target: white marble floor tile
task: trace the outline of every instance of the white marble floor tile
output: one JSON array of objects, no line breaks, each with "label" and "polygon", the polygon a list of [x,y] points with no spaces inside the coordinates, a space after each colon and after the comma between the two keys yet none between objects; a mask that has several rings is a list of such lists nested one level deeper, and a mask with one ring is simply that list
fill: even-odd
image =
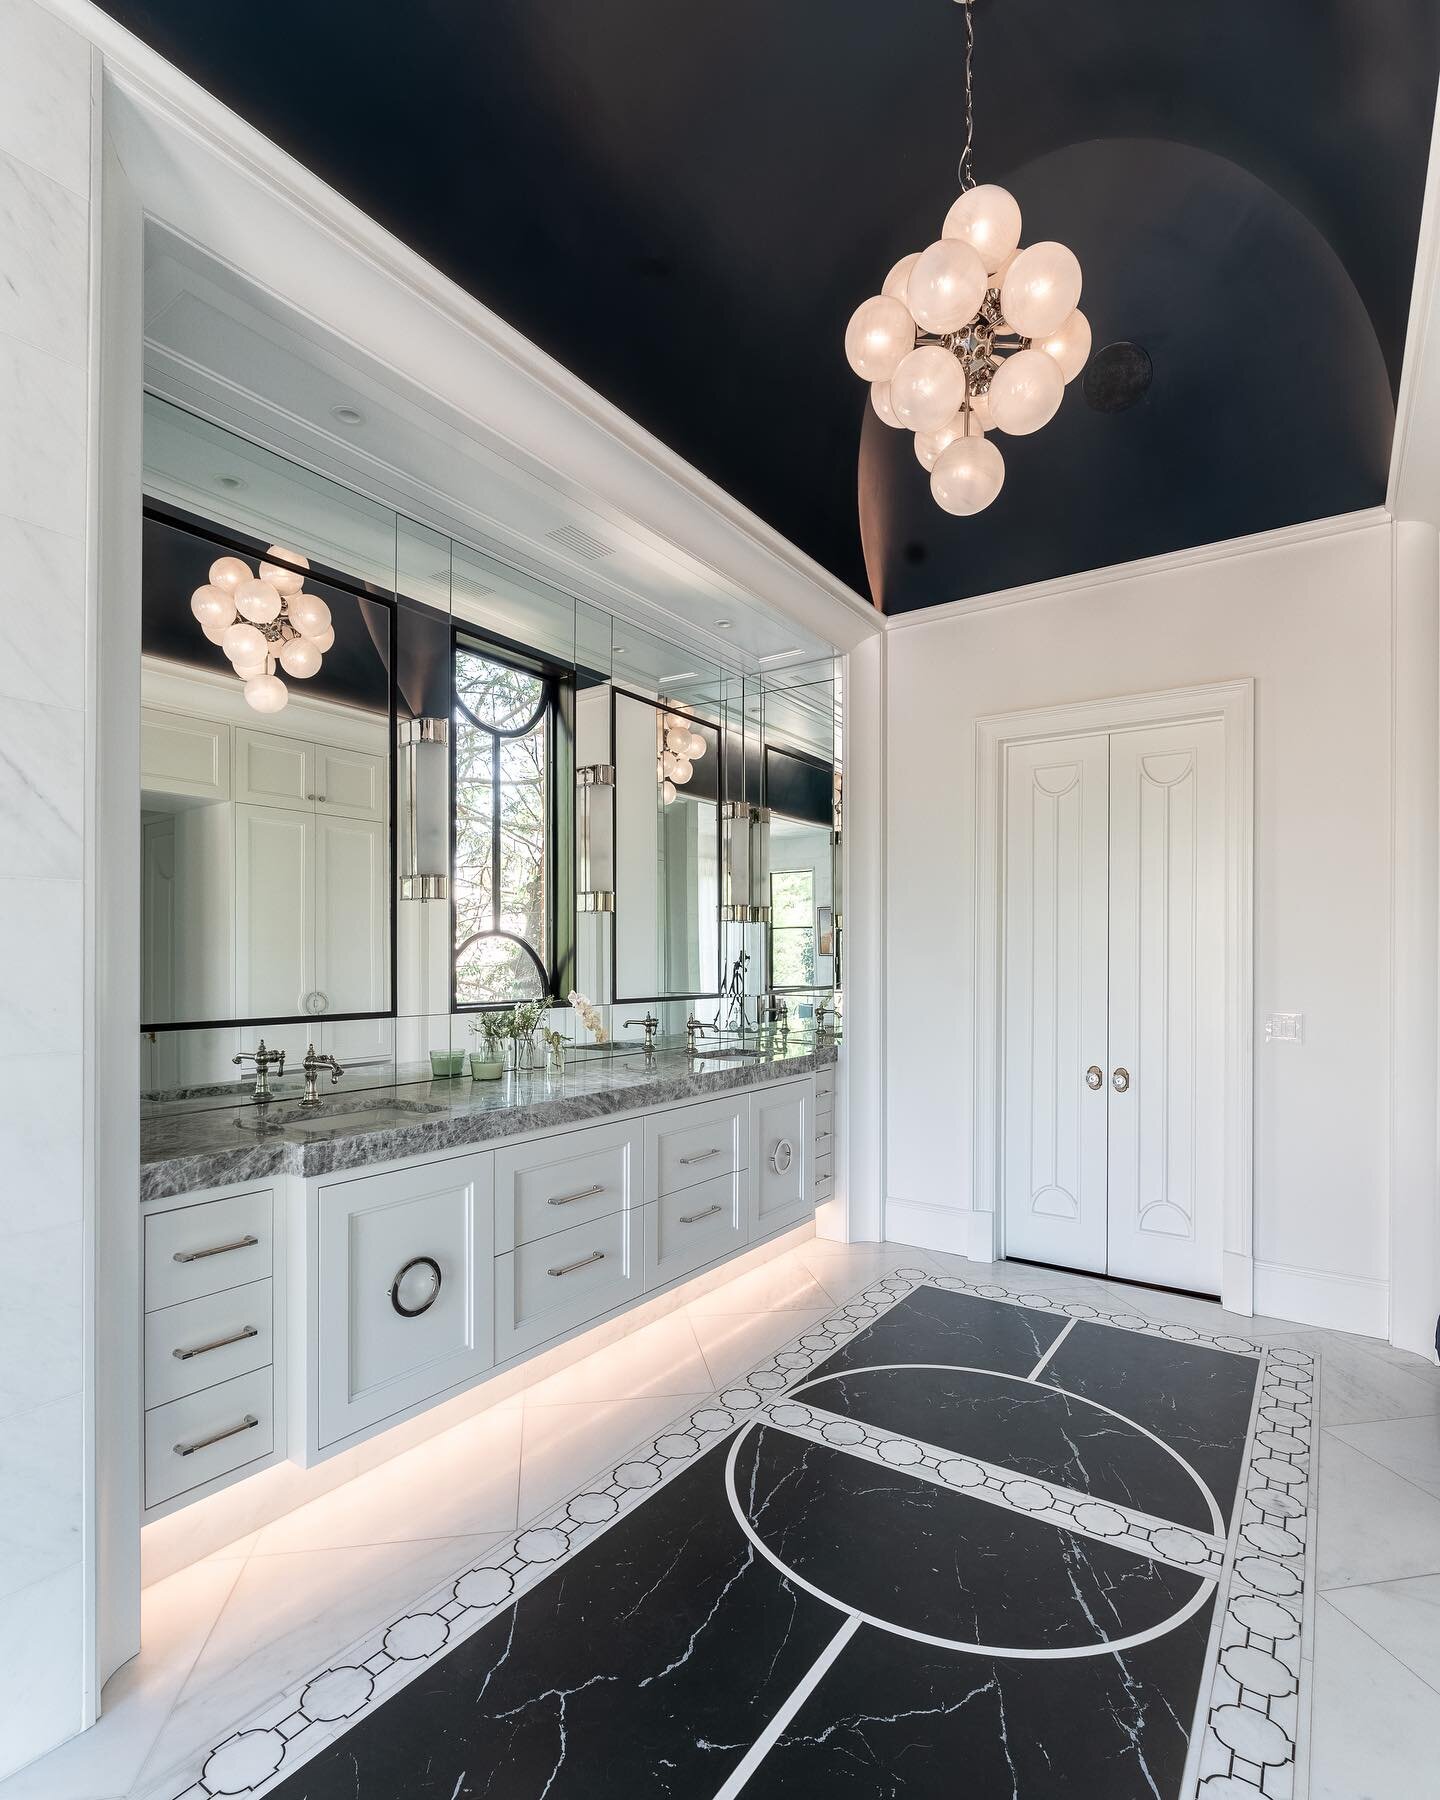
[{"label": "white marble floor tile", "polygon": [[814,1238],[789,1253],[794,1261],[803,1266],[837,1303],[848,1300],[863,1287],[903,1266],[932,1268],[929,1253],[912,1252],[886,1245],[845,1245]]},{"label": "white marble floor tile", "polygon": [[691,1321],[709,1370],[712,1388],[722,1388],[824,1317],[826,1310],[692,1315]]},{"label": "white marble floor tile", "polygon": [[1440,1571],[1440,1501],[1341,1441],[1329,1431],[1321,1431],[1317,1551],[1317,1577],[1320,1590],[1389,1581]]},{"label": "white marble floor tile", "polygon": [[524,1402],[527,1407],[667,1395],[678,1396],[705,1391],[709,1385],[709,1373],[689,1319],[684,1310],[676,1310],[525,1389]]},{"label": "white marble floor tile", "polygon": [[684,1413],[689,1400],[699,1405],[712,1392],[708,1386],[691,1396],[666,1396],[526,1408],[520,1481],[519,1518],[522,1524],[544,1511],[601,1471],[611,1468],[639,1443],[658,1434],[667,1424]]},{"label": "white marble floor tile", "polygon": [[1440,1572],[1401,1581],[1331,1590],[1325,1599],[1440,1694]]},{"label": "white marble floor tile", "polygon": [[1408,1359],[1410,1367],[1374,1354],[1359,1341],[1327,1333],[1324,1342],[1321,1406],[1321,1425],[1338,1426],[1440,1413],[1440,1383],[1430,1379],[1426,1366],[1416,1358]]},{"label": "white marble floor tile", "polygon": [[365,1472],[261,1529],[251,1552],[257,1558],[298,1551],[447,1538],[512,1530],[516,1524],[521,1453],[521,1413],[514,1408],[491,1409]]},{"label": "white marble floor tile", "polygon": [[1440,1412],[1418,1418],[1377,1421],[1333,1428],[1332,1435],[1440,1499]]},{"label": "white marble floor tile", "polygon": [[154,1746],[138,1786],[147,1786],[184,1759],[207,1749],[293,1681],[328,1663],[352,1641],[398,1614],[450,1574],[462,1571],[496,1542],[496,1534],[252,1557],[240,1569],[232,1590]]},{"label": "white marble floor tile", "polygon": [[149,1588],[142,1601],[142,1649],[105,1684],[100,1722],[38,1764],[0,1784],[0,1800],[106,1800],[127,1794],[136,1781],[208,1636],[230,1596],[240,1571],[238,1564],[201,1563]]},{"label": "white marble floor tile", "polygon": [[1323,1597],[1316,1607],[1314,1689],[1310,1759],[1310,1800],[1418,1800],[1435,1789],[1430,1783],[1440,1750],[1440,1697]]},{"label": "white marble floor tile", "polygon": [[834,1297],[815,1278],[801,1260],[788,1253],[746,1273],[689,1303],[688,1310],[692,1317],[714,1314],[786,1310],[812,1311],[832,1308]]}]

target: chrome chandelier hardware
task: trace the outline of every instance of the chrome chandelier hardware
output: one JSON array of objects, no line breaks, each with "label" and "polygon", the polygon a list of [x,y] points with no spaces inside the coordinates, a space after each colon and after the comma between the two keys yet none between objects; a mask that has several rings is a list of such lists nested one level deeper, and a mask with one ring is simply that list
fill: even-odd
[{"label": "chrome chandelier hardware", "polygon": [[965,7],[964,142],[959,164],[960,196],[948,210],[938,239],[924,250],[901,257],[886,277],[880,294],[861,303],[846,328],[845,351],[852,370],[871,385],[872,406],[886,426],[914,431],[916,456],[930,474],[932,495],[942,509],[961,517],[980,512],[997,498],[1005,477],[1004,457],[986,434],[1028,435],[1046,425],[1058,409],[1067,383],[1082,371],[1091,351],[1091,326],[1078,308],[1082,279],[1079,261],[1065,245],[1047,241],[1020,248],[1021,210],[1007,189],[974,181],[973,96],[974,0],[958,0]]},{"label": "chrome chandelier hardware", "polygon": [[311,679],[320,669],[323,656],[336,642],[330,610],[323,598],[303,591],[304,573],[309,567],[308,559],[297,551],[271,545],[256,574],[244,560],[233,555],[221,557],[209,567],[208,581],[191,595],[191,611],[208,640],[221,647],[242,683],[247,704],[260,713],[279,713],[288,703],[288,687],[276,672],[277,666],[296,679]]}]

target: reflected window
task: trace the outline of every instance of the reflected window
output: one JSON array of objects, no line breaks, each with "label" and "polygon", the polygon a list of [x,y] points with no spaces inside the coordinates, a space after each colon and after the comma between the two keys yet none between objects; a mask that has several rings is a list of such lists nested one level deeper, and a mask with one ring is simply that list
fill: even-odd
[{"label": "reflected window", "polygon": [[549,996],[553,992],[552,890],[554,875],[551,858],[556,704],[555,682],[461,640],[454,653],[454,983],[456,1006],[506,1005]]},{"label": "reflected window", "polygon": [[810,869],[772,871],[770,881],[771,903],[771,986],[775,988],[801,988],[814,986],[817,978],[817,927],[814,872]]}]

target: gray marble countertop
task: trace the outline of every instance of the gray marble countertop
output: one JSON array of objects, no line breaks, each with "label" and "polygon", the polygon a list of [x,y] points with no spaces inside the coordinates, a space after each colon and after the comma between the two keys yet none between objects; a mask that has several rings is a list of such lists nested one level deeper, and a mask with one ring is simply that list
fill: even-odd
[{"label": "gray marble countertop", "polygon": [[141,1124],[141,1200],[162,1199],[223,1185],[284,1175],[317,1176],[395,1159],[420,1156],[640,1110],[649,1110],[809,1072],[836,1062],[837,1044],[794,1038],[737,1060],[702,1056],[691,1061],[684,1050],[660,1050],[649,1062],[641,1055],[596,1066],[573,1064],[562,1074],[505,1075],[500,1081],[432,1080],[345,1093],[309,1115],[287,1101],[274,1101],[263,1113],[251,1104],[144,1118]]}]

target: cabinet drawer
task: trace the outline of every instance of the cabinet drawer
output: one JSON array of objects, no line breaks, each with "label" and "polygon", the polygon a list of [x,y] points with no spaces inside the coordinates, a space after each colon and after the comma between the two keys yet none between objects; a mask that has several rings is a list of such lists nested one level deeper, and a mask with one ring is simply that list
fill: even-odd
[{"label": "cabinet drawer", "polygon": [[817,1108],[830,1102],[835,1092],[836,1080],[836,1068],[832,1065],[817,1071],[815,1075],[815,1092]]},{"label": "cabinet drawer", "polygon": [[145,1219],[145,1309],[154,1310],[269,1277],[272,1271],[272,1194],[268,1189],[149,1215]]},{"label": "cabinet drawer", "polygon": [[744,1245],[747,1235],[746,1187],[744,1173],[736,1171],[667,1195],[645,1209],[646,1288],[662,1285]]},{"label": "cabinet drawer", "polygon": [[812,1179],[813,1147],[812,1090],[809,1080],[789,1083],[751,1096],[750,1238],[755,1240],[807,1216],[813,1208]]},{"label": "cabinet drawer", "polygon": [[496,1249],[499,1254],[642,1203],[642,1129],[639,1121],[592,1128],[511,1148],[496,1149]]},{"label": "cabinet drawer", "polygon": [[322,1448],[481,1375],[493,1362],[491,1275],[493,1263],[493,1159],[488,1152],[323,1186],[317,1194],[318,1442]]},{"label": "cabinet drawer", "polygon": [[833,1119],[829,1114],[816,1116],[814,1134],[815,1152],[816,1158],[827,1157],[833,1153],[834,1141]]},{"label": "cabinet drawer", "polygon": [[829,1153],[817,1154],[815,1161],[814,1178],[817,1188],[822,1182],[828,1187],[831,1182],[833,1173],[833,1158]]},{"label": "cabinet drawer", "polygon": [[273,1370],[266,1368],[240,1376],[148,1411],[145,1416],[145,1505],[150,1508],[270,1454],[274,1443]]},{"label": "cabinet drawer", "polygon": [[145,1320],[144,1405],[149,1409],[267,1366],[272,1363],[272,1281],[263,1280],[149,1313]]},{"label": "cabinet drawer", "polygon": [[642,1290],[641,1209],[636,1208],[578,1225],[522,1246],[495,1259],[496,1360],[503,1361],[638,1297]]},{"label": "cabinet drawer", "polygon": [[748,1143],[746,1098],[740,1095],[677,1109],[645,1119],[645,1131],[647,1199],[651,1200],[746,1167]]}]

